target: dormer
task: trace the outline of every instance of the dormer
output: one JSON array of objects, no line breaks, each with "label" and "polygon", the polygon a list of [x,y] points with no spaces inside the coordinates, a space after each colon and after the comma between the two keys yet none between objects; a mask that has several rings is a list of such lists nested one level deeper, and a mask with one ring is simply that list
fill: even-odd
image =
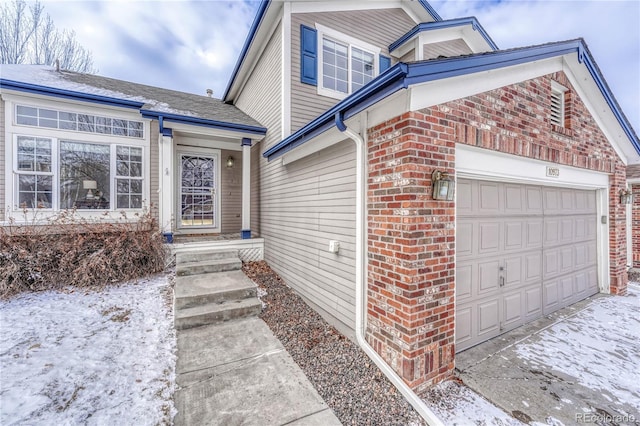
[{"label": "dormer", "polygon": [[495,51],[497,47],[479,23],[475,17],[470,17],[451,20],[420,23],[389,46],[390,55],[395,59],[401,62],[409,62],[425,60],[441,57],[453,57],[463,55]]}]

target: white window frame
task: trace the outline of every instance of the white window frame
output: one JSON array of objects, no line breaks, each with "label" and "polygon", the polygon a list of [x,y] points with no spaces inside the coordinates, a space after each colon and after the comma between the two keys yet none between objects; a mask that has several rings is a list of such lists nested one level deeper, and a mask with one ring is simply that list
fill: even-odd
[{"label": "white window frame", "polygon": [[[551,124],[564,128],[565,126],[565,111],[566,93],[568,89],[552,80],[551,85],[551,93],[550,116],[550,120]],[[554,99],[557,99],[556,104],[558,105],[554,107]],[[556,110],[557,107],[560,110]],[[558,118],[554,118],[556,115]]]},{"label": "white window frame", "polygon": [[[316,22],[317,38],[318,63],[317,74],[318,81],[317,88],[317,93],[320,95],[337,99],[343,99],[353,93],[352,86],[353,81],[352,76],[352,68],[351,64],[352,52],[353,47],[374,55],[373,63],[374,69],[372,78],[376,78],[379,74],[379,59],[381,50],[380,48],[317,23]],[[330,89],[323,86],[324,81],[323,76],[323,65],[324,61],[323,54],[323,41],[325,37],[331,40],[348,46],[347,70],[348,84],[348,92],[346,93]]]},{"label": "white window frame", "polygon": [[[60,147],[62,142],[70,142],[109,146],[109,180],[110,184],[109,193],[109,209],[76,209],[80,213],[95,214],[114,213],[123,211],[128,212],[140,212],[148,208],[149,196],[147,170],[149,166],[147,148],[138,143],[127,143],[128,141],[119,141],[100,142],[89,140],[81,140],[65,137],[57,137],[37,136],[25,133],[15,133],[13,137],[13,154],[11,170],[13,175],[12,194],[7,194],[7,197],[12,197],[6,201],[11,203],[13,212],[23,211],[19,203],[19,178],[20,174],[41,175],[45,174],[52,177],[52,185],[51,208],[26,208],[31,212],[51,212],[56,213],[67,209],[60,207]],[[125,177],[142,181],[142,204],[140,208],[117,208],[117,178],[125,178],[117,174],[117,147],[130,147],[142,149],[142,174],[141,178],[133,177]],[[19,137],[30,137],[50,140],[52,153],[51,166],[51,172],[43,173],[35,171],[19,171],[18,166],[18,141]]]}]

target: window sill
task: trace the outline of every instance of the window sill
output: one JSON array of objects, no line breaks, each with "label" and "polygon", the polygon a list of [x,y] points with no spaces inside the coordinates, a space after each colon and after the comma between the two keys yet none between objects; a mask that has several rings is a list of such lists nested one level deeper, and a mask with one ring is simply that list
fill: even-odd
[{"label": "window sill", "polygon": [[328,89],[322,88],[323,87],[318,87],[317,92],[318,95],[335,99],[340,100],[342,100],[346,98],[346,97],[350,95],[347,93],[339,92]]}]

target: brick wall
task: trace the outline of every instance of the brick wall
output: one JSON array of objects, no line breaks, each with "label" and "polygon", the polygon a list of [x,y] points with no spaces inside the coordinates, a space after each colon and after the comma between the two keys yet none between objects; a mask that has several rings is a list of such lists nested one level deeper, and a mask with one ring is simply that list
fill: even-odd
[{"label": "brick wall", "polygon": [[[618,193],[625,183],[625,168],[563,74],[557,73],[415,112],[410,112],[368,129],[368,297],[366,334],[369,343],[404,380],[417,392],[451,375],[454,366],[455,292],[455,203],[431,200],[431,174],[434,169],[455,171],[455,143],[462,143],[533,159],[608,173],[610,177],[610,259],[611,293],[626,294],[626,240],[625,207],[620,205]],[[552,79],[567,87],[565,128],[553,126],[548,121]]]},{"label": "brick wall", "polygon": [[632,243],[633,265],[634,268],[640,268],[640,184],[636,184],[632,186],[633,197],[632,214]]},{"label": "brick wall", "polygon": [[414,111],[370,129],[368,147],[368,305],[367,338],[369,343],[412,388],[419,391],[448,377],[453,372],[454,342],[454,327],[455,215],[454,202],[433,201],[431,195],[431,174],[434,168],[454,172],[454,127],[438,124],[438,119]]}]

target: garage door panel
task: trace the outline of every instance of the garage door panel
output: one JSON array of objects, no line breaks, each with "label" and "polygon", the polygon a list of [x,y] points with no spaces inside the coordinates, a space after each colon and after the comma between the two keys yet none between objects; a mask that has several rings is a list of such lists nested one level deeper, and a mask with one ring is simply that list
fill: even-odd
[{"label": "garage door panel", "polygon": [[505,259],[504,264],[505,265],[503,273],[504,275],[505,287],[510,288],[520,286],[523,282],[523,268],[522,266],[523,258],[522,254],[517,256]]},{"label": "garage door panel", "polygon": [[543,243],[543,219],[532,219],[526,221],[525,241],[527,249],[534,249],[541,248]]},{"label": "garage door panel", "polygon": [[474,294],[472,292],[473,268],[473,264],[459,264],[456,270],[456,299],[461,302],[463,302]]},{"label": "garage door panel", "polygon": [[559,218],[544,218],[544,239],[543,244],[545,247],[554,246],[559,243],[560,228],[561,226]]},{"label": "garage door panel", "polygon": [[505,232],[504,233],[504,250],[508,251],[519,250],[526,248],[525,239],[525,235],[524,231],[526,224],[519,220],[517,221],[513,221],[505,222],[504,225]]},{"label": "garage door panel", "polygon": [[580,243],[575,245],[573,249],[574,253],[574,263],[575,269],[581,269],[585,268],[588,264],[588,249],[589,243]]},{"label": "garage door panel", "polygon": [[504,322],[504,328],[512,328],[522,323],[523,321],[523,308],[522,291],[515,291],[517,292],[509,293],[505,294],[503,298]]},{"label": "garage door panel", "polygon": [[500,264],[499,260],[490,260],[492,261],[483,262],[478,264],[478,285],[477,296],[484,296],[489,293],[499,291],[499,270]]},{"label": "garage door panel", "polygon": [[483,255],[500,253],[500,223],[496,222],[480,222],[478,225],[479,233],[478,231],[479,241],[478,254],[483,254]]},{"label": "garage door panel", "polygon": [[535,215],[542,214],[543,209],[542,190],[540,187],[529,186],[525,186],[526,207],[527,209],[526,213],[530,215]]},{"label": "garage door panel", "polygon": [[559,279],[559,286],[561,298],[560,303],[561,306],[567,306],[571,301],[574,294],[573,281],[573,276],[566,276]]},{"label": "garage door panel", "polygon": [[474,246],[475,234],[474,230],[475,228],[474,223],[459,223],[456,228],[456,254],[459,259],[475,255],[474,254]]},{"label": "garage door panel", "polygon": [[499,301],[496,299],[479,302],[477,310],[478,320],[478,337],[482,337],[488,334],[495,335],[499,332]]},{"label": "garage door panel", "polygon": [[542,254],[539,252],[535,252],[533,253],[528,253],[524,255],[524,263],[525,267],[524,274],[524,281],[529,283],[534,282],[540,282],[542,277]]},{"label": "garage door panel", "polygon": [[504,187],[504,213],[508,215],[520,215],[526,213],[525,205],[523,201],[524,193],[522,185],[514,185],[506,184]]},{"label": "garage door panel", "polygon": [[574,251],[573,247],[563,247],[557,250],[559,256],[559,273],[565,273],[570,272],[573,268],[573,263]]},{"label": "garage door panel", "polygon": [[599,291],[597,277],[597,268],[593,267],[587,271],[588,283],[588,291],[589,295],[593,295]]},{"label": "garage door panel", "polygon": [[457,196],[456,201],[456,208],[458,216],[463,216],[472,214],[473,210],[473,198],[476,194],[472,191],[473,185],[473,181],[463,180],[461,179],[457,182],[456,189]]},{"label": "garage door panel", "polygon": [[525,314],[526,321],[531,321],[541,316],[542,316],[542,289],[540,285],[527,288],[524,290]]},{"label": "garage door panel", "polygon": [[544,262],[543,277],[546,279],[555,276],[559,273],[560,268],[559,257],[559,249],[549,249],[544,252]]},{"label": "garage door panel", "polygon": [[456,337],[456,344],[460,350],[465,347],[465,343],[469,341],[475,333],[473,333],[472,328],[472,308],[468,306],[464,307],[460,307],[456,309],[456,325],[455,329]]},{"label": "garage door panel", "polygon": [[561,210],[559,197],[559,193],[558,189],[554,188],[550,188],[546,187],[547,188],[543,188],[543,208],[546,213],[553,214],[558,212]]},{"label": "garage door panel", "polygon": [[585,298],[589,295],[588,292],[589,285],[588,280],[588,271],[584,271],[574,275],[574,285],[575,297],[576,301],[581,300]]},{"label": "garage door panel", "polygon": [[560,189],[560,201],[561,201],[560,205],[562,210],[566,212],[566,211],[570,211],[574,209],[574,192],[571,190],[566,189],[562,189],[561,191]]},{"label": "garage door panel", "polygon": [[480,213],[496,215],[500,212],[500,184],[492,182],[484,182],[480,181],[478,184],[479,197],[478,198],[478,212]]},{"label": "garage door panel", "polygon": [[559,227],[560,234],[560,238],[558,242],[561,244],[568,244],[573,241],[574,233],[574,220],[571,218],[565,218],[560,220],[560,229]]},{"label": "garage door panel", "polygon": [[560,296],[559,279],[553,279],[544,282],[543,287],[543,314],[547,314],[557,309],[560,305]]}]

